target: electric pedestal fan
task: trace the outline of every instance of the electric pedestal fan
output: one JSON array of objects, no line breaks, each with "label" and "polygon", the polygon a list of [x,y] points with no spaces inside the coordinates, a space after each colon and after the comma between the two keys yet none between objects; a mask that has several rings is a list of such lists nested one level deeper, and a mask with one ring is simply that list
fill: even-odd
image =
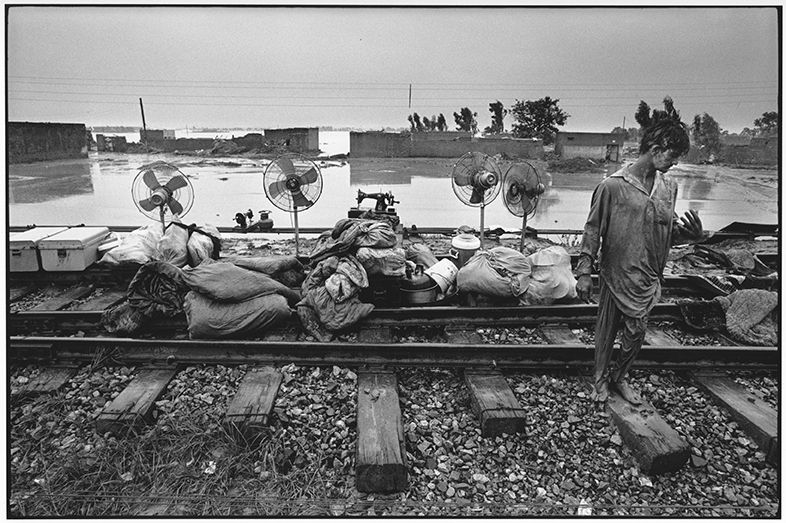
[{"label": "electric pedestal fan", "polygon": [[523,218],[521,237],[520,250],[524,251],[525,236],[528,216],[534,216],[540,196],[545,190],[545,186],[541,181],[537,169],[527,162],[521,161],[511,165],[506,172],[503,179],[503,200],[506,207],[513,215]]},{"label": "electric pedestal fan", "polygon": [[190,209],[194,202],[194,193],[193,186],[185,175],[176,167],[163,161],[157,161],[140,167],[139,172],[132,183],[132,194],[135,204],[142,214],[153,220],[160,220],[165,231],[167,219],[174,216],[183,217]]},{"label": "electric pedestal fan", "polygon": [[263,177],[263,185],[267,196],[276,207],[284,211],[293,213],[294,219],[296,256],[299,256],[299,238],[298,211],[307,209],[314,205],[322,193],[322,178],[320,169],[316,164],[305,156],[289,153],[276,158],[266,167]]},{"label": "electric pedestal fan", "polygon": [[501,174],[497,163],[488,155],[478,152],[469,152],[460,157],[452,169],[452,185],[454,192],[463,203],[472,207],[480,207],[480,249],[483,249],[484,233],[484,208],[496,198],[501,188]]}]

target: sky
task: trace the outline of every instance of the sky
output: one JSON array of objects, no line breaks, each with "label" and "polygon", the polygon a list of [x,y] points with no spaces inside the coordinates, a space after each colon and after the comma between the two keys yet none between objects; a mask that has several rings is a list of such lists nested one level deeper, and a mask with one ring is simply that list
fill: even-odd
[{"label": "sky", "polygon": [[[443,113],[451,129],[455,129],[454,113],[467,106],[476,114],[481,129],[491,123],[490,104],[499,100],[508,110],[516,103],[551,97],[569,117],[560,131],[609,132],[616,127],[638,127],[633,117],[642,99],[652,108],[663,108],[663,97],[670,96],[686,124],[706,112],[726,131],[738,133],[767,111],[779,111],[780,50],[777,8],[763,4],[755,8],[639,6],[536,7],[507,5],[487,8],[458,5],[418,8],[405,6],[240,6],[198,5],[7,5],[6,80],[8,121],[83,123],[89,126],[124,125],[141,127],[143,110],[147,128],[269,128],[325,126],[373,129],[409,127],[407,117],[413,113],[430,118]],[[503,120],[508,131],[514,122],[510,114]]]}]

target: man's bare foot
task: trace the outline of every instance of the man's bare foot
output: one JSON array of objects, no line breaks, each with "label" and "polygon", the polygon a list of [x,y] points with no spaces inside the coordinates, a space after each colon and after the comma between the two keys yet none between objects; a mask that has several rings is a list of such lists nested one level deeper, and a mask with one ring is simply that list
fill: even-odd
[{"label": "man's bare foot", "polygon": [[620,394],[625,400],[634,405],[640,405],[642,402],[642,400],[638,393],[632,389],[626,381],[623,380],[618,382],[614,382],[614,387]]},{"label": "man's bare foot", "polygon": [[607,401],[609,393],[608,388],[608,382],[604,381],[594,386],[590,396],[591,400],[599,403],[603,403]]}]

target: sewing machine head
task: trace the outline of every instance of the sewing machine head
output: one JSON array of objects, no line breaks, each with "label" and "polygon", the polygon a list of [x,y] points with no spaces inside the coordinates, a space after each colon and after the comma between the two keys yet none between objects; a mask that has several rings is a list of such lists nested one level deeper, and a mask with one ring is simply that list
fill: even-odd
[{"label": "sewing machine head", "polygon": [[392,192],[384,193],[365,193],[359,189],[358,190],[357,202],[359,207],[362,202],[367,198],[376,200],[375,212],[396,212],[392,208],[393,205],[401,202],[396,201]]}]

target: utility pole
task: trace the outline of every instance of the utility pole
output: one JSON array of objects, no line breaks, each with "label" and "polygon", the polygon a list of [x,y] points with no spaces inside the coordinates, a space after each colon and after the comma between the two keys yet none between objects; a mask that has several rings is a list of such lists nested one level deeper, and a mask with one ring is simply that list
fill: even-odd
[{"label": "utility pole", "polygon": [[625,125],[626,118],[627,117],[623,116],[623,121],[622,128],[624,132],[626,130]]},{"label": "utility pole", "polygon": [[143,127],[143,141],[146,147],[147,143],[146,126],[142,99],[140,96],[139,100],[141,112]]},{"label": "utility pole", "polygon": [[409,107],[411,110],[411,104],[412,90],[412,86],[413,85],[409,84]]}]

